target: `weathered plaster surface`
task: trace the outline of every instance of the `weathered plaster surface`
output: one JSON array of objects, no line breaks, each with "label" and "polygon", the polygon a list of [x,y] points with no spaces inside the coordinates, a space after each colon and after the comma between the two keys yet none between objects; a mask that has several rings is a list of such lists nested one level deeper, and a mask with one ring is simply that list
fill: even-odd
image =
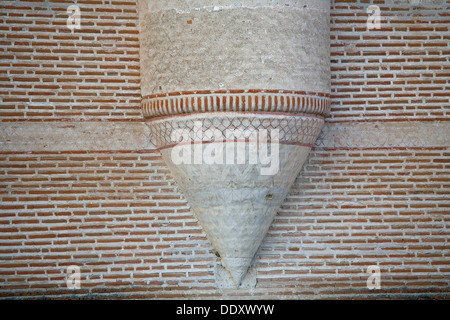
[{"label": "weathered plaster surface", "polygon": [[141,45],[140,55],[142,80],[141,84],[143,96],[158,93],[192,90],[257,89],[272,89],[299,90],[328,93],[330,88],[329,19],[329,6],[326,1],[288,1],[289,6],[273,1],[243,1],[239,3],[228,1],[218,2],[198,1],[191,2],[177,1],[154,1],[147,10],[141,9],[140,33]]},{"label": "weathered plaster surface", "polygon": [[[142,122],[137,123],[129,122],[100,123],[78,122],[72,122],[63,124],[55,123],[0,123],[0,150],[15,152],[38,151],[114,150],[150,150],[155,149],[150,129]],[[326,123],[315,144],[315,148],[355,148],[406,147],[447,147],[450,143],[450,125],[445,122],[422,122],[419,127],[413,122],[340,123]]]},{"label": "weathered plaster surface", "polygon": [[40,122],[28,122],[0,123],[0,151],[20,152],[33,151],[80,151],[85,150],[89,151],[114,150],[147,150],[155,148],[150,139],[150,133],[147,127],[142,123],[126,121],[128,122],[50,122],[46,123]]},{"label": "weathered plaster surface", "polygon": [[[275,8],[297,8],[301,9],[306,6],[311,9],[326,11],[330,11],[330,0],[313,0],[315,1],[307,0],[242,0],[238,1],[234,0],[138,0],[140,14],[144,14],[146,10],[153,12],[163,10],[174,9],[180,12],[189,12],[192,10],[198,9],[217,10],[221,8],[239,8],[243,7],[252,8],[266,7]],[[435,0],[427,0],[430,1],[437,1]]]}]

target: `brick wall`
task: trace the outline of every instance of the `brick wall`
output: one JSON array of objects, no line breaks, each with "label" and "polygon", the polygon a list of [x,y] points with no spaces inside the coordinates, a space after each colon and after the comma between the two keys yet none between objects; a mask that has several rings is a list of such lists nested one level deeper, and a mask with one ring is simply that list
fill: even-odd
[{"label": "brick wall", "polygon": [[[415,121],[448,120],[450,66],[447,60],[450,54],[449,45],[450,35],[448,31],[450,2],[445,0],[421,0],[422,6],[416,7],[407,0],[334,0],[332,8],[331,44],[332,50],[332,86],[333,108],[330,121]],[[379,5],[381,16],[381,28],[368,30],[366,23],[368,15],[366,9],[372,4]]]},{"label": "brick wall", "polygon": [[[61,0],[45,0],[23,1],[1,0],[0,7],[0,93],[2,98],[0,102],[1,121],[30,121],[107,120],[140,120],[139,51],[136,5],[135,1]],[[71,31],[67,26],[67,7],[75,2],[81,9],[81,29]]]},{"label": "brick wall", "polygon": [[[1,1],[0,20],[0,132],[0,297],[167,298],[346,298],[381,297],[448,298],[450,294],[449,198],[450,182],[448,137],[449,83],[449,0],[434,8],[429,2],[417,9],[398,1],[332,0],[332,111],[323,132],[256,256],[254,266],[257,272],[257,287],[237,290],[222,289],[216,284],[214,270],[217,259],[213,249],[172,179],[158,152],[147,144],[122,141],[128,123],[144,137],[148,133],[141,122],[139,80],[137,17],[135,1]],[[81,7],[83,29],[72,32],[65,27],[67,15],[64,9],[75,2]],[[382,29],[368,31],[366,7],[376,3],[381,9]],[[78,265],[82,273],[81,290],[69,290],[66,286],[66,267]],[[368,290],[366,268],[377,264],[381,270],[381,290]],[[107,131],[114,143],[99,145],[94,140],[105,135],[103,129],[112,120],[118,129]],[[54,141],[43,134],[45,128],[54,128]],[[80,126],[81,121],[93,122],[93,126]],[[59,136],[66,128],[71,134]]]}]

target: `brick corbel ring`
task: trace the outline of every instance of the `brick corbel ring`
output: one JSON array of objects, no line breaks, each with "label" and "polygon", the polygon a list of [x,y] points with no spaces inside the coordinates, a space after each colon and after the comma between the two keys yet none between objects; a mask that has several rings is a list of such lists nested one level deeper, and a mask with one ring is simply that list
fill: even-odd
[{"label": "brick corbel ring", "polygon": [[274,90],[265,90],[255,89],[253,90],[231,90],[213,91],[207,90],[176,92],[150,95],[143,97],[141,105],[142,113],[145,118],[149,118],[194,113],[217,112],[266,112],[289,113],[301,113],[325,116],[330,111],[330,94],[312,92],[298,91]]}]

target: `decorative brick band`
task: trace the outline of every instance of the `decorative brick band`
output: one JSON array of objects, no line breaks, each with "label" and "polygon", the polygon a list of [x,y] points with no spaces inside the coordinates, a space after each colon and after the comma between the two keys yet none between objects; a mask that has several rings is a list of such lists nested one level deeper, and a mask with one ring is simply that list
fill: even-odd
[{"label": "decorative brick band", "polygon": [[144,96],[141,105],[144,118],[151,118],[172,115],[193,113],[214,112],[268,112],[299,113],[325,115],[330,111],[330,94],[296,91],[273,90],[244,90],[200,91],[177,92]]},{"label": "decorative brick band", "polygon": [[[324,118],[318,115],[271,113],[250,113],[235,112],[231,113],[217,112],[212,113],[205,113],[201,115],[195,115],[173,116],[160,119],[150,120],[146,122],[151,134],[153,141],[158,149],[170,148],[180,143],[182,141],[174,141],[173,132],[179,129],[186,134],[183,143],[194,143],[200,141],[203,143],[214,142],[215,138],[207,137],[205,130],[214,130],[220,132],[224,138],[227,136],[227,131],[230,130],[236,132],[245,133],[256,132],[261,129],[267,130],[268,137],[268,141],[271,141],[271,130],[276,129],[279,131],[278,142],[282,144],[299,145],[308,147],[312,147],[324,124]],[[240,141],[246,141],[247,137],[235,137]],[[201,122],[201,129],[196,128],[196,122]]]}]

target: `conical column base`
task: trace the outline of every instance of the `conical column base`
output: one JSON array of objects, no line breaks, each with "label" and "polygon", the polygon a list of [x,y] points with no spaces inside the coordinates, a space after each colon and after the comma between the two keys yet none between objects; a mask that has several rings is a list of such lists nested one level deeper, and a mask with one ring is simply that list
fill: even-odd
[{"label": "conical column base", "polygon": [[319,116],[283,114],[245,113],[207,113],[185,116],[175,116],[157,120],[147,121],[156,143],[176,182],[188,201],[208,238],[221,257],[221,263],[229,273],[235,286],[239,286],[271,224],[278,209],[286,197],[323,125],[323,118]]}]

